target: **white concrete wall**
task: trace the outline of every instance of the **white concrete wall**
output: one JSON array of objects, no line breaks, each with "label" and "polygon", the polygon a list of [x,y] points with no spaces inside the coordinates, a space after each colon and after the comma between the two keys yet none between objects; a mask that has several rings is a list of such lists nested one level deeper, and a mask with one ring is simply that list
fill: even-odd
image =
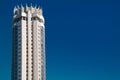
[{"label": "white concrete wall", "polygon": [[21,24],[22,32],[21,36],[22,40],[21,42],[22,46],[22,52],[21,50],[22,54],[20,55],[22,55],[21,62],[22,60],[21,65],[22,71],[21,76],[22,80],[26,80],[26,21],[24,20],[22,20]]},{"label": "white concrete wall", "polygon": [[32,48],[31,50],[32,44],[31,46],[32,40],[31,42],[32,38],[32,33],[31,35],[32,29],[31,31],[32,27],[31,18],[31,13],[32,12],[28,11],[28,80],[32,80]]}]

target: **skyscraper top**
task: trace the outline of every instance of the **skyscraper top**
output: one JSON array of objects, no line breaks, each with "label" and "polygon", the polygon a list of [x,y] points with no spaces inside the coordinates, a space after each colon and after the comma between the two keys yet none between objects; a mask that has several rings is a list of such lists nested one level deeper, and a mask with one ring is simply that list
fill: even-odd
[{"label": "skyscraper top", "polygon": [[17,6],[17,8],[15,5],[14,10],[14,14],[20,13],[21,12],[25,12],[25,13],[29,11],[32,13],[39,13],[37,14],[42,15],[42,8],[36,6],[32,6],[32,4],[29,8],[26,4],[26,6],[25,8],[22,4],[21,6]]},{"label": "skyscraper top", "polygon": [[42,9],[40,7],[32,6],[32,4],[29,8],[26,4],[26,7],[25,7],[21,5],[22,6],[18,6],[14,8],[14,11],[13,22],[18,21],[20,19],[22,18],[20,17],[25,17],[25,19],[28,15],[29,13],[32,17],[32,19],[39,19],[37,20],[44,23],[44,19],[42,13]]}]

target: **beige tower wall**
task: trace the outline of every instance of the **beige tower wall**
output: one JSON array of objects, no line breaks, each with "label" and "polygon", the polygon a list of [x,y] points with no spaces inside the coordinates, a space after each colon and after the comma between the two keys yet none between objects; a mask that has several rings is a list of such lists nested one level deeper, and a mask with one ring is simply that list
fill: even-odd
[{"label": "beige tower wall", "polygon": [[22,51],[21,56],[21,78],[22,80],[26,80],[26,22],[27,21],[23,20],[21,22],[21,29],[22,27],[21,31],[22,29],[21,34],[22,32],[21,37],[22,38],[21,42],[22,48],[21,46],[22,50],[21,53]]},{"label": "beige tower wall", "polygon": [[27,29],[28,27],[28,80],[32,80],[32,73],[33,75],[32,70],[32,62],[33,64],[32,59],[32,44],[31,46],[32,42],[32,25],[31,16],[32,16],[30,11],[29,10],[27,16],[28,14],[28,21],[27,25],[28,23]]}]

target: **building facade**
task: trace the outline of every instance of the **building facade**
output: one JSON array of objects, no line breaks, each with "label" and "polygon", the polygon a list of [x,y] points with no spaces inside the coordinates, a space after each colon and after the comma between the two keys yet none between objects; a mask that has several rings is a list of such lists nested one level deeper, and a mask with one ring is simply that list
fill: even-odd
[{"label": "building facade", "polygon": [[12,27],[12,80],[46,80],[46,67],[45,50],[45,33],[44,18],[42,14],[42,9],[40,8],[35,7],[31,6],[30,7],[26,6],[26,7],[21,6],[20,8],[19,5],[16,9],[16,6],[14,9],[14,13]]}]

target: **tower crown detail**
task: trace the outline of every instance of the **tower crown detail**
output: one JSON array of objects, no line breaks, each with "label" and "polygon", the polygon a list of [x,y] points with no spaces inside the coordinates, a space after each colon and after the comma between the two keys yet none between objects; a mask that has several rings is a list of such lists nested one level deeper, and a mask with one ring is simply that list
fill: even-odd
[{"label": "tower crown detail", "polygon": [[34,6],[36,7],[33,7],[32,4],[29,8],[26,4],[26,7],[25,7],[21,5],[22,6],[18,6],[16,7],[15,5],[14,10],[13,22],[17,20],[15,19],[21,18],[19,17],[23,17],[28,18],[28,13],[32,14],[31,15],[31,20],[33,20],[34,19],[39,21],[43,23],[44,25],[44,21],[45,21],[43,16],[42,13],[42,8]]}]

